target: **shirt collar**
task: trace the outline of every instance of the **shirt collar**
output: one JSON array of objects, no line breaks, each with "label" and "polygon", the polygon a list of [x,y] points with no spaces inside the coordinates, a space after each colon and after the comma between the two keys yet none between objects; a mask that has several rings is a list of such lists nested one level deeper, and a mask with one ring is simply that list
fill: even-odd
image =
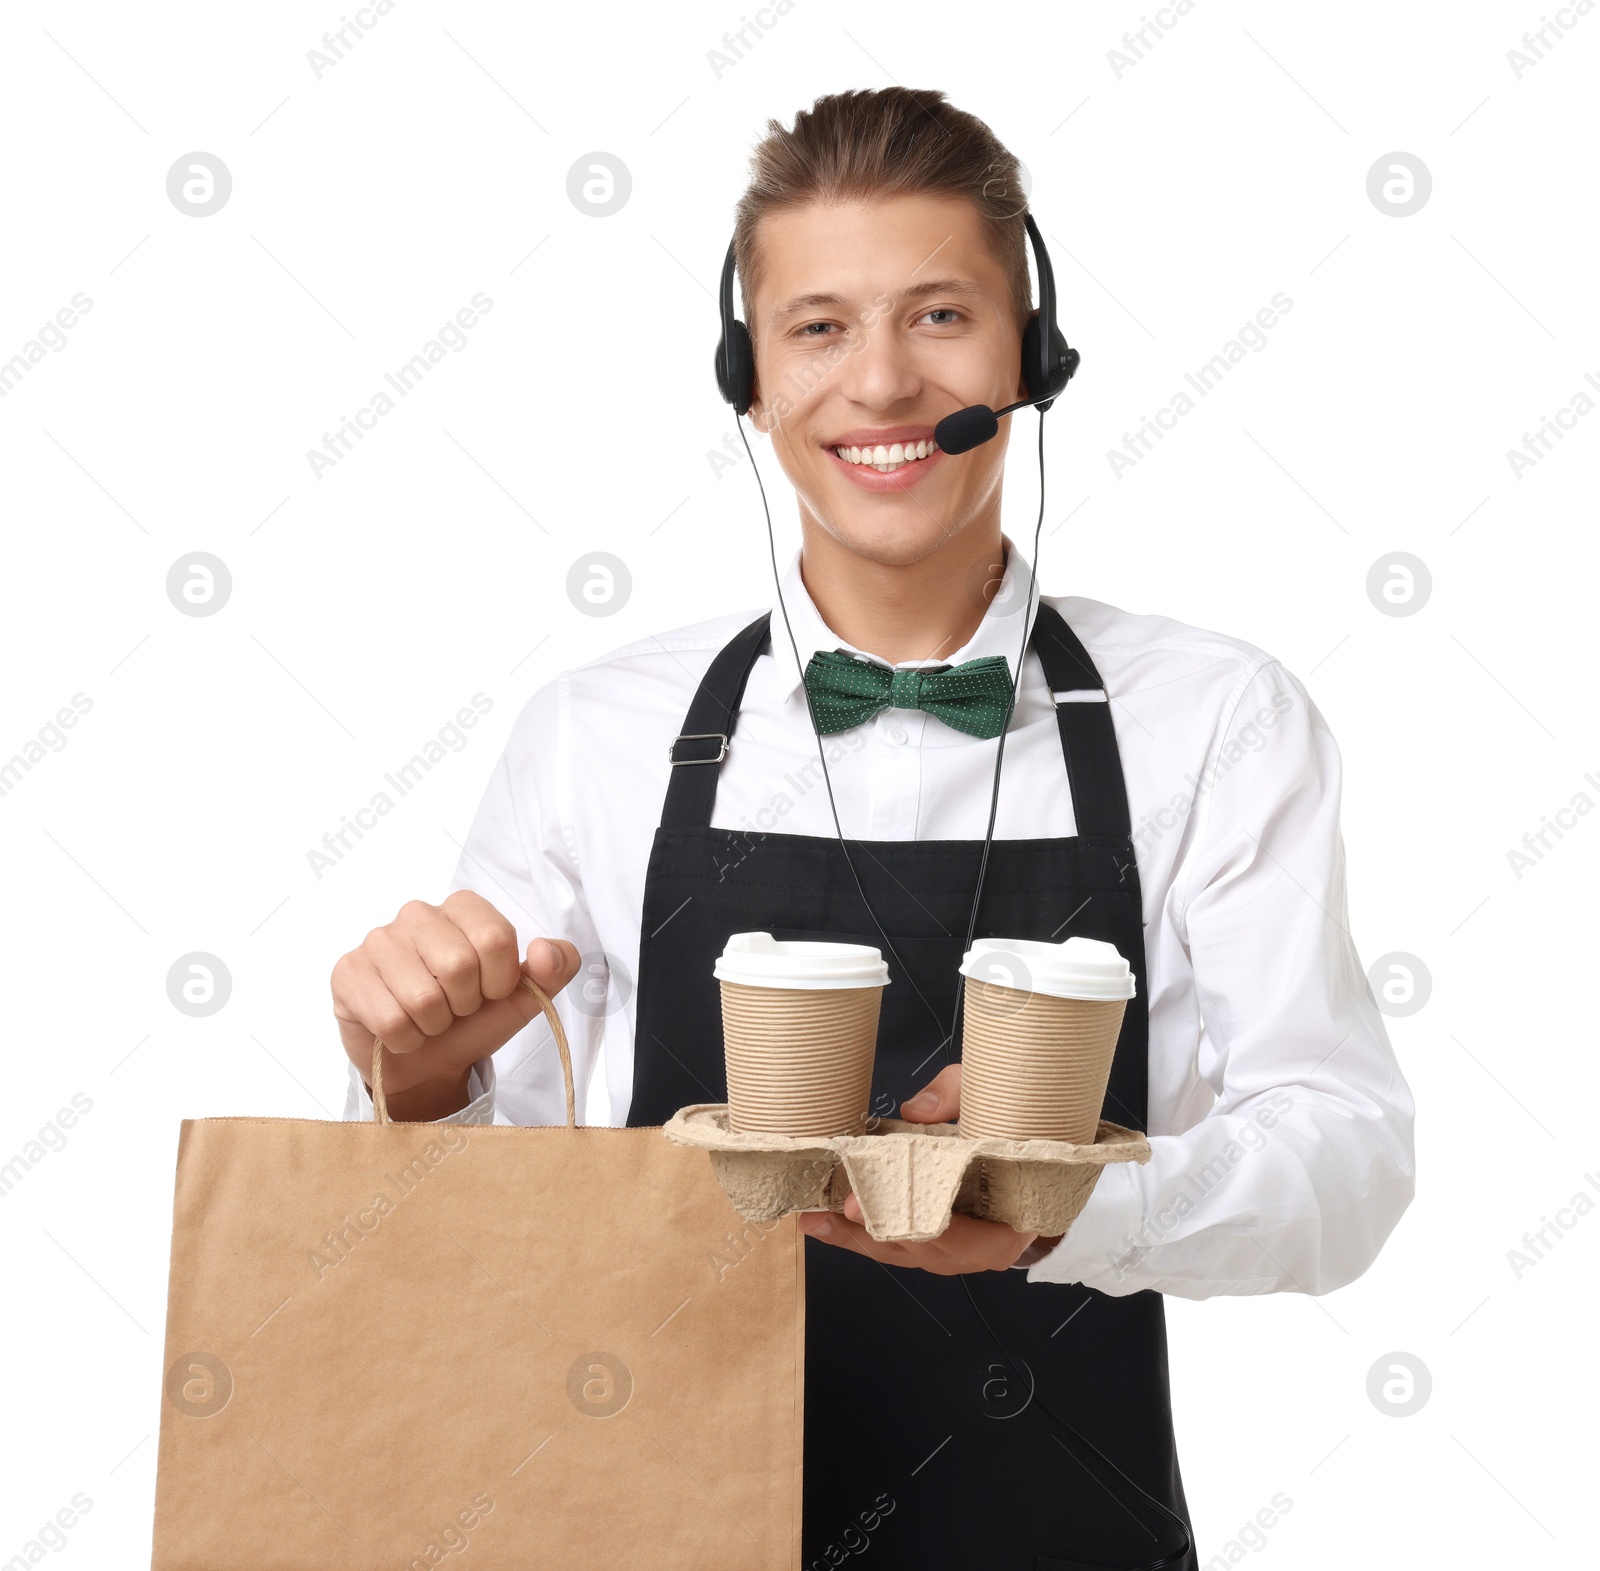
[{"label": "shirt collar", "polygon": [[[1015,679],[1017,658],[1023,643],[1024,613],[1036,613],[1031,568],[1007,537],[1002,536],[1007,558],[998,589],[970,641],[939,659],[902,661],[894,669],[913,669],[956,664],[992,655],[1004,657]],[[775,598],[772,604],[770,628],[781,694],[787,700],[802,692],[804,666],[815,652],[841,649],[887,666],[882,658],[854,646],[829,629],[803,583],[800,567],[801,552],[797,549],[781,579],[782,597],[801,663],[798,667],[784,623],[783,609]]]}]

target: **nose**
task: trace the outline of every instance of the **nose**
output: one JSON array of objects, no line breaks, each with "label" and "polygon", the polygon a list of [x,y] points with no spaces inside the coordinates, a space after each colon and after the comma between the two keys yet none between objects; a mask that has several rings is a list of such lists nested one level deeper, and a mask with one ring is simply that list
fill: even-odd
[{"label": "nose", "polygon": [[900,333],[891,318],[885,317],[871,326],[857,325],[856,338],[840,368],[840,390],[853,402],[869,409],[886,409],[914,398],[921,392],[922,377],[913,345]]}]

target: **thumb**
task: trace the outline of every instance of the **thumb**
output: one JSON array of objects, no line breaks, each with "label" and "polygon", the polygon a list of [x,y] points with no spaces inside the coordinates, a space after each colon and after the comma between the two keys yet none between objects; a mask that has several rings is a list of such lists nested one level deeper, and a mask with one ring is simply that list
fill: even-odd
[{"label": "thumb", "polygon": [[901,1105],[902,1117],[908,1121],[926,1123],[949,1122],[959,1117],[960,1102],[961,1066],[957,1064],[947,1066],[920,1092]]},{"label": "thumb", "polygon": [[[536,938],[529,942],[523,973],[546,993],[552,997],[566,986],[581,968],[581,958],[574,944],[565,939]],[[528,1003],[537,1011],[538,1006],[526,990],[519,989]]]}]

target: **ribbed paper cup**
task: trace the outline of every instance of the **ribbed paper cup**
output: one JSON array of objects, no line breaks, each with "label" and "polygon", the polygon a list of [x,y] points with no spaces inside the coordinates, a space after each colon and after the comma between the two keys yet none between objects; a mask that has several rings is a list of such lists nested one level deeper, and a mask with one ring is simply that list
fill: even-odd
[{"label": "ribbed paper cup", "polygon": [[821,1137],[864,1133],[867,1119],[882,993],[881,986],[816,989],[752,986],[720,980],[730,1128],[738,1131]]},{"label": "ribbed paper cup", "polygon": [[[1094,1144],[1128,996],[1134,991],[1131,973],[1112,946],[1075,938],[1062,946],[994,940],[973,948],[965,960],[960,1131],[965,1136],[1019,1140],[1036,1138]],[[1068,990],[1101,996],[1060,996]]]}]

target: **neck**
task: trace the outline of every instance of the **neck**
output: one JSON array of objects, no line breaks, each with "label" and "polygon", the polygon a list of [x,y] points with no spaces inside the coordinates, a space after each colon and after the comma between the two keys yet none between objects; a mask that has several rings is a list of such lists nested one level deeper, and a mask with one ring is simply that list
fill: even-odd
[{"label": "neck", "polygon": [[882,563],[856,554],[822,529],[802,519],[801,580],[826,625],[844,641],[891,664],[917,660],[948,660],[974,636],[998,587],[1006,556],[997,518],[988,528],[960,530],[924,559],[908,564]]}]

